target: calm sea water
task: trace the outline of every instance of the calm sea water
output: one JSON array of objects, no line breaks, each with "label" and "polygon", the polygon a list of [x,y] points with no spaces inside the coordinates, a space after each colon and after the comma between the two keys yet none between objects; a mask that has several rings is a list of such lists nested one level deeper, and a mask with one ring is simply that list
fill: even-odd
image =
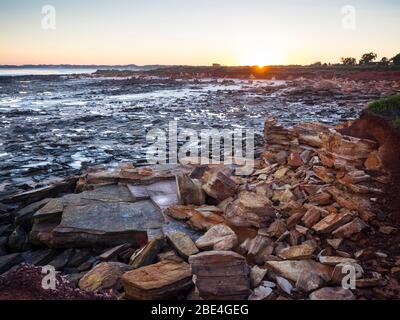
[{"label": "calm sea water", "polygon": [[73,68],[0,68],[0,76],[14,76],[37,75],[54,75],[73,74],[92,73],[96,71],[96,69],[82,68],[83,69]]}]

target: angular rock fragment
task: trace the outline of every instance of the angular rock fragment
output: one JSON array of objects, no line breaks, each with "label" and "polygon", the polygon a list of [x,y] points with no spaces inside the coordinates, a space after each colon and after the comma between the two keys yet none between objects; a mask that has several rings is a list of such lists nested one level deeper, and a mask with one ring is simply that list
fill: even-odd
[{"label": "angular rock fragment", "polygon": [[253,293],[249,296],[248,300],[264,300],[268,298],[272,293],[273,291],[270,287],[266,287],[262,285],[254,289]]},{"label": "angular rock fragment", "polygon": [[338,256],[321,256],[323,255],[319,256],[319,262],[323,264],[334,266],[338,264],[352,264],[356,262],[356,260],[351,258],[347,258]]},{"label": "angular rock fragment", "polygon": [[222,212],[218,207],[212,206],[194,206],[190,205],[186,206],[176,205],[168,207],[167,214],[175,219],[179,220],[183,220],[187,222],[193,229],[202,231],[206,231],[215,225],[219,224],[224,223],[225,219],[221,216]]},{"label": "angular rock fragment", "polygon": [[380,287],[385,286],[387,283],[386,279],[382,278],[382,276],[381,275],[370,278],[366,278],[356,279],[356,283],[355,284],[356,288],[363,288]]},{"label": "angular rock fragment", "polygon": [[26,263],[39,266],[43,266],[48,264],[54,257],[56,254],[55,250],[51,249],[41,249],[43,250],[29,251],[28,251],[21,253],[23,259]]},{"label": "angular rock fragment", "polygon": [[265,233],[266,236],[274,238],[279,238],[286,230],[286,223],[281,219],[277,219],[273,222],[272,222],[268,228]]},{"label": "angular rock fragment", "polygon": [[183,259],[187,260],[190,256],[198,253],[199,251],[195,244],[193,242],[191,238],[186,234],[182,232],[171,232],[166,235],[167,239],[171,245]]},{"label": "angular rock fragment", "polygon": [[258,286],[262,281],[265,277],[268,271],[268,269],[264,268],[260,268],[259,266],[255,265],[255,266],[251,268],[250,276],[251,282],[251,288],[254,288]]},{"label": "angular rock fragment", "polygon": [[198,248],[202,250],[217,250],[228,251],[237,245],[238,240],[236,235],[234,231],[230,228],[224,224],[218,224],[209,229],[203,236],[198,239],[195,243]]},{"label": "angular rock fragment", "polygon": [[157,256],[157,260],[158,262],[166,260],[172,261],[179,262],[183,261],[183,259],[177,255],[175,251],[174,250],[170,250],[168,251],[159,253]]},{"label": "angular rock fragment", "polygon": [[303,162],[301,157],[299,153],[295,152],[293,152],[289,155],[288,160],[288,165],[295,168],[299,167],[303,165]]},{"label": "angular rock fragment", "polygon": [[178,198],[179,204],[184,205],[201,205],[205,204],[205,194],[202,188],[201,182],[199,180],[190,178],[188,174],[183,173],[176,176],[176,182],[178,194]]},{"label": "angular rock fragment", "polygon": [[349,210],[354,210],[358,212],[360,217],[367,223],[374,215],[371,211],[371,207],[369,200],[364,197],[358,196],[354,194],[350,195],[340,190],[335,187],[329,187],[327,190],[332,196],[339,205]]},{"label": "angular rock fragment", "polygon": [[[322,150],[324,154],[321,158],[324,165],[333,165],[337,167],[344,167],[349,166],[358,167],[362,167],[369,154],[377,148],[376,142],[370,140],[354,138],[355,137],[344,136],[336,132],[321,133],[322,146]],[[326,158],[331,160],[329,161],[323,160]]]},{"label": "angular rock fragment", "polygon": [[32,219],[35,212],[36,212],[50,201],[50,200],[51,199],[47,198],[37,202],[35,202],[17,211],[15,218],[15,223],[24,227],[30,227],[32,223]]},{"label": "angular rock fragment", "polygon": [[355,298],[353,294],[350,290],[342,288],[343,287],[324,287],[313,292],[309,295],[310,300],[354,300]]},{"label": "angular rock fragment", "polygon": [[355,234],[361,233],[360,232],[368,226],[365,223],[365,222],[358,218],[355,218],[355,219],[348,223],[338,228],[334,231],[333,231],[332,235],[339,238],[349,238]]},{"label": "angular rock fragment", "polygon": [[161,249],[163,243],[164,242],[159,239],[154,239],[150,241],[144,246],[144,247],[138,250],[131,256],[129,264],[135,269],[146,266],[152,264],[156,261],[156,258]]},{"label": "angular rock fragment", "polygon": [[230,197],[234,196],[237,189],[237,184],[230,178],[225,174],[220,171],[211,175],[208,179],[207,183],[203,186],[203,190],[211,197],[215,199],[220,202]]},{"label": "angular rock fragment", "polygon": [[320,221],[312,227],[313,230],[318,233],[323,234],[332,232],[334,230],[344,224],[345,224],[351,220],[353,216],[351,213],[346,210],[338,213],[333,213],[329,215]]},{"label": "angular rock fragment", "polygon": [[69,267],[78,267],[90,259],[91,255],[91,251],[88,249],[77,249],[72,256],[69,261],[68,264]]},{"label": "angular rock fragment", "polygon": [[128,243],[126,243],[114,247],[107,250],[100,255],[98,257],[99,260],[103,261],[107,261],[111,260],[117,256],[119,253],[132,246]]},{"label": "angular rock fragment", "polygon": [[327,243],[335,249],[338,249],[340,245],[343,241],[344,240],[339,238],[337,239],[327,239]]},{"label": "angular rock fragment", "polygon": [[258,234],[254,238],[246,240],[247,241],[243,242],[240,248],[242,254],[247,254],[247,258],[256,263],[262,265],[273,252],[274,248],[274,242],[269,238],[262,234],[262,231],[259,230]]},{"label": "angular rock fragment", "polygon": [[331,202],[331,198],[332,198],[330,194],[326,192],[321,192],[309,196],[308,199],[309,202],[312,203],[319,205],[327,205]]},{"label": "angular rock fragment", "polygon": [[365,168],[370,171],[383,171],[383,167],[382,160],[377,149],[369,154],[364,164]]},{"label": "angular rock fragment", "polygon": [[274,190],[272,200],[274,201],[278,201],[281,203],[288,203],[293,200],[295,199],[295,195],[290,191],[290,186],[288,185],[282,190]]},{"label": "angular rock fragment", "polygon": [[239,197],[229,205],[226,210],[225,215],[229,222],[235,226],[248,227],[252,226],[260,228],[265,227],[268,222],[274,217],[275,211],[270,200],[266,197],[256,193],[247,191],[242,191],[239,195]]},{"label": "angular rock fragment", "polygon": [[187,222],[188,225],[192,228],[196,230],[202,231],[206,231],[213,227],[214,226],[225,222],[225,221],[224,217],[219,214],[219,211],[213,211],[213,209],[209,210],[201,210],[201,208],[198,208],[193,215]]},{"label": "angular rock fragment", "polygon": [[79,284],[79,288],[88,291],[97,291],[110,289],[114,288],[117,289],[122,275],[131,268],[130,266],[122,263],[114,262],[104,262],[95,266],[92,270],[87,273],[80,279]]},{"label": "angular rock fragment", "polygon": [[78,178],[76,177],[70,177],[63,180],[41,188],[35,189],[25,192],[16,195],[9,198],[9,202],[15,203],[19,202],[24,203],[26,202],[31,203],[43,200],[45,198],[49,198],[56,197],[57,195],[62,193],[73,192]]},{"label": "angular rock fragment", "polygon": [[324,282],[324,281],[317,273],[311,272],[308,270],[303,270],[300,274],[295,285],[297,289],[309,293],[307,292],[313,291],[323,286]]},{"label": "angular rock fragment", "polygon": [[147,300],[162,300],[176,298],[187,293],[193,287],[192,276],[189,264],[183,261],[177,262],[166,260],[131,271],[125,273],[122,277],[122,283],[125,290],[125,294],[128,299]]},{"label": "angular rock fragment", "polygon": [[299,260],[306,259],[310,258],[315,250],[315,247],[309,244],[303,244],[301,245],[293,246],[285,248],[279,251],[278,256],[283,259],[288,260]]},{"label": "angular rock fragment", "polygon": [[52,260],[48,263],[48,264],[52,266],[58,271],[62,270],[67,265],[74,253],[74,249],[67,249],[58,255]]},{"label": "angular rock fragment", "polygon": [[206,300],[246,299],[250,293],[250,282],[249,269],[243,256],[231,251],[206,251],[190,257],[189,261],[192,272],[195,277],[195,284],[199,292],[200,297]]},{"label": "angular rock fragment", "polygon": [[321,278],[326,282],[331,280],[331,276],[333,269],[333,267],[321,264],[316,262],[312,260],[289,260],[285,261],[266,261],[266,267],[271,270],[275,272],[279,275],[287,279],[296,283],[299,278],[300,274],[304,271],[313,272],[320,275]]},{"label": "angular rock fragment", "polygon": [[312,227],[314,225],[320,220],[321,216],[321,211],[316,209],[317,208],[311,208],[307,210],[307,211],[304,215],[301,220],[304,226],[308,228]]},{"label": "angular rock fragment", "polygon": [[290,229],[295,225],[300,222],[305,213],[303,210],[299,209],[291,213],[291,214],[287,220],[286,219],[287,228]]},{"label": "angular rock fragment", "polygon": [[276,279],[278,288],[279,288],[284,292],[289,295],[290,295],[293,289],[293,287],[291,283],[286,279],[282,277],[277,276]]},{"label": "angular rock fragment", "polygon": [[314,165],[313,170],[316,176],[324,182],[329,184],[333,182],[335,178],[333,170],[330,170],[325,167],[321,166],[315,166]]}]

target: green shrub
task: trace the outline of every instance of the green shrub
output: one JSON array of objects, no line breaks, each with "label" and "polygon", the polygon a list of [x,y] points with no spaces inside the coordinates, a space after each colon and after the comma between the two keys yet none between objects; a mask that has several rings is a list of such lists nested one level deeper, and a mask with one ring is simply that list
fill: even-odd
[{"label": "green shrub", "polygon": [[372,102],[368,105],[368,110],[383,115],[383,116],[394,117],[400,116],[400,95],[397,95],[385,98]]}]

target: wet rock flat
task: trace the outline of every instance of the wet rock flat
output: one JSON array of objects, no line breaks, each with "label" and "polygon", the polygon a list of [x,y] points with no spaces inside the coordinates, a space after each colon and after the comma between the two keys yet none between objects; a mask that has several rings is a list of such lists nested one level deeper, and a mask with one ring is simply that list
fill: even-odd
[{"label": "wet rock flat", "polygon": [[[347,81],[334,83],[305,80],[293,81],[275,81],[221,80],[177,80],[165,78],[116,78],[81,76],[25,76],[21,77],[1,77],[0,82],[0,199],[20,191],[44,186],[54,179],[77,173],[82,169],[92,165],[125,162],[143,163],[146,155],[146,132],[153,128],[167,129],[169,120],[178,120],[178,128],[189,128],[197,130],[214,128],[218,129],[253,128],[260,133],[263,126],[262,119],[268,116],[278,117],[287,126],[303,121],[321,121],[332,125],[346,119],[354,119],[365,103],[392,88],[396,89],[392,82],[367,83]],[[260,136],[257,142],[263,143]]]}]

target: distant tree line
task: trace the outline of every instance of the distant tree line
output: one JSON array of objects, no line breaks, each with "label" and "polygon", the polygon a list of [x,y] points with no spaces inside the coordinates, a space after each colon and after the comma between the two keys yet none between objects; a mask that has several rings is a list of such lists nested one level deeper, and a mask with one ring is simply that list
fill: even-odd
[{"label": "distant tree line", "polygon": [[[386,57],[382,57],[378,62],[377,59],[378,55],[377,54],[373,52],[369,52],[362,55],[361,59],[359,60],[358,65],[374,65],[387,66],[394,65],[399,66],[400,64],[400,53],[393,57],[394,58],[389,59]],[[357,61],[355,58],[351,57],[343,57],[342,56],[341,61],[343,65],[353,66],[357,65]]]}]

